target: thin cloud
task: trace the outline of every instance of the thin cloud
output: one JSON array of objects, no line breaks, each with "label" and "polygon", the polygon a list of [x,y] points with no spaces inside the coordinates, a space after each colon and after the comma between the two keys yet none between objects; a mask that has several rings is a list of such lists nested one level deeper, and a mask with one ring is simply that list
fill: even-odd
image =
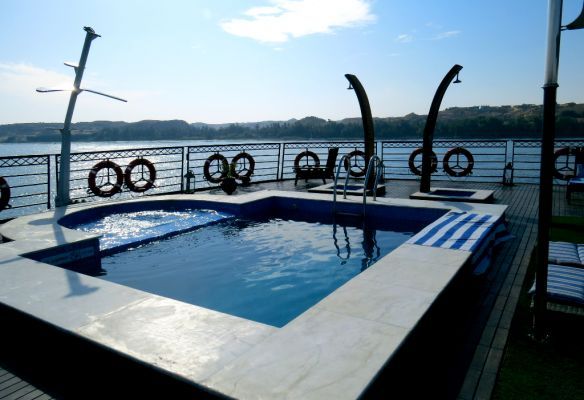
[{"label": "thin cloud", "polygon": [[431,39],[433,40],[440,40],[454,37],[458,36],[461,32],[462,31],[456,30],[452,31],[449,31],[440,33],[436,35]]},{"label": "thin cloud", "polygon": [[36,94],[35,89],[39,87],[52,87],[67,88],[71,87],[74,79],[74,74],[67,75],[33,66],[33,65],[21,63],[0,63],[0,93],[12,95],[23,95],[23,96]]},{"label": "thin cloud", "polygon": [[408,43],[413,41],[413,36],[409,34],[399,34],[395,40],[395,41],[399,43]]},{"label": "thin cloud", "polygon": [[370,3],[365,0],[271,0],[271,5],[251,8],[244,13],[245,18],[236,18],[225,21],[219,25],[227,32],[237,36],[250,38],[265,43],[283,43],[293,38],[322,33],[332,33],[337,29],[359,26],[373,22],[376,17],[370,11]]}]

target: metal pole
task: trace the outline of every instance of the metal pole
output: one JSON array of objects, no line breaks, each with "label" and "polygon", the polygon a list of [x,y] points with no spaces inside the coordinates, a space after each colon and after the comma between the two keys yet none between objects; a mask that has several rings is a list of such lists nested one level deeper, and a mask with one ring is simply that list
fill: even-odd
[{"label": "metal pole", "polygon": [[70,175],[70,162],[71,132],[70,127],[77,97],[80,92],[80,86],[91,43],[96,38],[101,36],[96,34],[92,28],[88,27],[84,27],[86,35],[80,59],[78,66],[74,66],[76,75],[71,93],[63,129],[60,130],[62,134],[61,149],[60,159],[61,163],[59,173],[59,183],[57,189],[57,196],[55,200],[56,206],[64,206],[70,203],[69,191]]},{"label": "metal pole", "polygon": [[547,43],[543,107],[543,130],[541,151],[540,182],[538,222],[536,285],[534,318],[535,338],[542,341],[545,337],[547,302],[547,282],[548,272],[547,268],[549,253],[549,237],[551,222],[551,215],[553,196],[554,144],[555,138],[555,125],[557,84],[559,60],[562,7],[563,0],[548,0],[548,20]]},{"label": "metal pole", "polygon": [[[356,76],[351,74],[344,74],[350,84],[349,88],[353,88],[355,91],[359,102],[364,132],[365,165],[365,170],[367,170],[369,162],[375,151],[375,141],[374,128],[371,110],[367,95],[364,88]],[[367,188],[370,189],[372,188],[373,179],[370,179],[369,182],[365,182]]]},{"label": "metal pole", "polygon": [[426,193],[430,192],[431,170],[431,157],[432,153],[433,137],[439,110],[442,100],[447,89],[454,78],[460,71],[463,67],[457,64],[456,63],[445,76],[437,89],[430,108],[423,134],[423,147],[422,172],[420,186],[420,192]]}]

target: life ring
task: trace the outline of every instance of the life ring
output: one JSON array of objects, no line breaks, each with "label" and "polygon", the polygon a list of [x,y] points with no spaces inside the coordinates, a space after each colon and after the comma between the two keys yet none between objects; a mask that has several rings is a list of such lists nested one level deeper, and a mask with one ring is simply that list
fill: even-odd
[{"label": "life ring", "polygon": [[9,208],[9,202],[11,195],[10,187],[6,181],[3,177],[0,177],[0,211],[6,208]]},{"label": "life ring", "polygon": [[[205,162],[203,169],[203,173],[206,180],[212,183],[220,183],[226,175],[227,171],[228,163],[225,157],[221,153],[217,153],[210,156]],[[212,173],[210,170],[212,165],[217,160],[217,165]]]},{"label": "life ring", "polygon": [[[408,165],[411,172],[417,176],[421,176],[422,172],[422,164],[416,165],[415,161],[416,157],[423,153],[423,148],[421,147],[415,150],[411,153],[408,161]],[[437,171],[438,161],[436,154],[432,150],[431,155],[431,173],[435,173]]]},{"label": "life ring", "polygon": [[[156,170],[153,164],[149,160],[142,158],[137,158],[130,162],[126,168],[124,175],[126,185],[130,191],[139,193],[144,192],[148,190],[153,187],[156,179]],[[148,170],[149,175],[148,179],[144,179],[143,172],[140,180],[132,181],[132,172],[134,168],[141,165],[145,166]],[[137,183],[142,181],[147,182],[143,185],[137,185]]]},{"label": "life ring", "polygon": [[[297,170],[302,168],[303,169],[317,168],[320,167],[320,161],[318,155],[311,151],[306,150],[302,152],[297,155],[294,161],[294,169]],[[306,158],[306,162],[304,165],[300,165],[300,163],[303,158]],[[309,158],[312,158],[314,164],[309,164]]]},{"label": "life ring", "polygon": [[[351,176],[356,177],[361,177],[366,175],[366,165],[367,165],[365,153],[360,150],[355,150],[347,154],[344,160],[344,167],[346,171],[348,171]],[[364,161],[363,166],[358,165],[357,160],[358,157],[361,157]],[[355,162],[353,164],[349,161],[353,158],[355,158]]]},{"label": "life ring", "polygon": [[[250,178],[254,171],[255,165],[255,161],[253,157],[249,154],[245,152],[241,152],[235,156],[232,160],[232,164],[235,165],[235,177],[238,179],[246,178]],[[241,159],[243,162],[243,166],[239,169],[238,163]]]},{"label": "life ring", "polygon": [[[566,147],[555,150],[554,155],[554,166],[553,175],[556,179],[568,181],[571,177],[575,175],[575,170],[568,166],[569,160],[569,156],[575,154],[569,147]],[[566,157],[566,160],[563,167],[557,169],[557,163],[558,159],[563,156]],[[563,171],[567,171],[569,173],[563,173]]]},{"label": "life ring", "polygon": [[[443,162],[444,170],[448,175],[456,177],[463,177],[468,175],[471,173],[474,166],[474,158],[470,151],[462,147],[457,147],[451,149],[447,151],[444,157]],[[464,169],[459,163],[459,155],[463,155],[467,159],[467,164]],[[456,156],[456,165],[451,167],[449,162],[452,156]]]},{"label": "life ring", "polygon": [[[108,160],[104,160],[96,164],[89,172],[88,183],[89,190],[97,196],[102,197],[110,197],[122,191],[122,185],[124,181],[124,176],[122,170],[119,165],[112,161]],[[113,169],[116,175],[116,180],[113,185],[109,180],[109,172],[108,175],[108,181],[104,184],[100,186],[97,186],[96,179],[98,172],[103,169]],[[106,190],[102,188],[108,184],[112,187]]]}]

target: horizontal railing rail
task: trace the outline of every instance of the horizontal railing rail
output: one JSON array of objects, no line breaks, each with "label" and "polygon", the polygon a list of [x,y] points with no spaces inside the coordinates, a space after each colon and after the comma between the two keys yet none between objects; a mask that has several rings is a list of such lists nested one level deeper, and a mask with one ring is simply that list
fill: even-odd
[{"label": "horizontal railing rail", "polygon": [[[70,157],[70,198],[76,203],[124,199],[159,194],[206,190],[219,187],[223,170],[222,159],[229,164],[235,162],[236,173],[249,177],[250,183],[295,179],[295,166],[314,165],[326,166],[329,148],[339,147],[337,160],[349,155],[347,165],[353,171],[364,170],[364,147],[362,141],[296,141],[280,143],[252,143],[136,148],[73,153]],[[487,182],[492,183],[502,182],[506,165],[513,166],[513,183],[538,184],[541,146],[539,139],[495,140],[434,140],[433,147],[437,160],[437,169],[432,176],[433,181]],[[0,157],[0,204],[7,203],[0,215],[0,219],[7,219],[52,208],[61,162],[59,154]],[[411,169],[409,161],[413,152],[422,147],[422,142],[415,140],[385,140],[376,142],[376,154],[380,156],[385,166],[384,178],[389,180],[420,179]],[[563,149],[556,157],[556,168],[567,176],[573,173],[575,162],[575,148],[584,148],[584,138],[556,139],[556,151]],[[451,176],[445,172],[444,158],[450,150],[459,147],[471,153],[474,163],[472,170],[463,176]],[[95,174],[96,165],[105,161],[117,164],[122,176],[118,191],[110,197],[99,197],[89,189],[90,177],[94,173],[95,186],[99,186],[108,180],[115,182],[119,178],[113,170],[107,168]],[[156,171],[156,179],[146,191],[132,191],[131,183],[148,182],[150,175],[147,163],[143,161],[131,170],[129,187],[125,172],[134,160],[148,160]],[[412,162],[417,168],[421,163],[421,153]],[[555,178],[555,184],[565,184],[566,180]]]}]

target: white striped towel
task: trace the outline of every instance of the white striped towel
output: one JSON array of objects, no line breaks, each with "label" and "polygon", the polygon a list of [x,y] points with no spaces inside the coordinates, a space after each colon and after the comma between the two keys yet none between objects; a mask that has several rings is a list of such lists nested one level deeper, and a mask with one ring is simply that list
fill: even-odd
[{"label": "white striped towel", "polygon": [[483,274],[490,264],[490,258],[493,248],[504,241],[512,238],[507,229],[503,217],[484,214],[461,212],[449,212],[408,240],[407,243],[428,246],[461,250],[472,252],[472,262],[475,274]]}]

